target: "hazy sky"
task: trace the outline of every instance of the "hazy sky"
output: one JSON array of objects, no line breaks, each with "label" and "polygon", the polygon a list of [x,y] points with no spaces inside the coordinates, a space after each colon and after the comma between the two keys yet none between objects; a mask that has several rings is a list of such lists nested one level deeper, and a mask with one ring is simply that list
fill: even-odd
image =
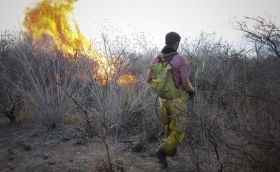
[{"label": "hazy sky", "polygon": [[[277,16],[276,21],[279,25],[280,21],[280,0],[80,0],[74,4],[74,15],[75,19],[79,25],[82,32],[85,36],[93,39],[99,37],[102,30],[102,26],[109,24],[128,36],[133,32],[147,32],[153,35],[155,44],[164,44],[164,39],[166,32],[175,31],[184,36],[189,36],[194,38],[198,37],[199,33],[202,31],[209,33],[214,31],[218,37],[222,36],[224,40],[231,42],[239,42],[241,33],[232,28],[230,21],[234,21],[234,16],[241,20],[245,16],[250,16],[254,17],[259,16],[265,17],[266,13],[273,16]],[[0,0],[0,31],[19,29],[19,24],[23,21],[24,15],[23,11],[28,6],[35,2],[35,0]]]}]

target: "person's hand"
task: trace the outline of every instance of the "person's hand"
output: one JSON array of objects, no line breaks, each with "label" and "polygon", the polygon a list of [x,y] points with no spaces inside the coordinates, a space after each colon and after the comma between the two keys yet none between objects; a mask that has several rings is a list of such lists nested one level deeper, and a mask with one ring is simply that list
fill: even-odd
[{"label": "person's hand", "polygon": [[192,100],[193,99],[195,95],[195,91],[187,91],[187,92],[189,95],[189,100]]}]

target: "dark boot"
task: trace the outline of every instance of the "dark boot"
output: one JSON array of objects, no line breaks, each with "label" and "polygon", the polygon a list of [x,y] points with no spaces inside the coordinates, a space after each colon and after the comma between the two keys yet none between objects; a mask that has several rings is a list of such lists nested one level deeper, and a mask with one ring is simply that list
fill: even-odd
[{"label": "dark boot", "polygon": [[170,156],[173,156],[177,154],[178,153],[177,148],[176,148]]},{"label": "dark boot", "polygon": [[157,150],[155,154],[155,157],[158,158],[160,164],[162,164],[163,168],[167,168],[168,166],[168,164],[166,160],[166,154],[161,150]]}]

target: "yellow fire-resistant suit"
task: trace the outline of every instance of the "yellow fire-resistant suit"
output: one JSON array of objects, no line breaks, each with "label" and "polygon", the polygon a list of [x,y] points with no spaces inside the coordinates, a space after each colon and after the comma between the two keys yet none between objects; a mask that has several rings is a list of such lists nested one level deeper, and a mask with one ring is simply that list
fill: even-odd
[{"label": "yellow fire-resistant suit", "polygon": [[160,145],[159,150],[163,150],[166,155],[172,155],[175,151],[178,146],[182,143],[184,137],[187,113],[186,94],[186,92],[181,90],[181,95],[180,97],[169,100],[167,100],[159,98],[161,113],[161,115],[163,127],[165,131],[166,140]]}]

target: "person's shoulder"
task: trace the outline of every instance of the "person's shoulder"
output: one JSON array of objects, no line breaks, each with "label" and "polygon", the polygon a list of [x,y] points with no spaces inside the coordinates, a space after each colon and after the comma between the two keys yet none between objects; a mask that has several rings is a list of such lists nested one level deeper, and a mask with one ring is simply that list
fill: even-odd
[{"label": "person's shoulder", "polygon": [[159,61],[159,56],[158,55],[154,55],[153,60]]},{"label": "person's shoulder", "polygon": [[181,54],[178,54],[173,57],[174,58],[178,61],[185,61],[186,60],[185,56]]},{"label": "person's shoulder", "polygon": [[152,59],[151,63],[154,64],[159,62],[159,59],[157,55],[155,55]]},{"label": "person's shoulder", "polygon": [[158,57],[158,55],[154,55],[153,58],[153,59],[157,59]]},{"label": "person's shoulder", "polygon": [[177,53],[179,54],[177,54],[173,57],[181,58],[185,58],[184,55]]}]

